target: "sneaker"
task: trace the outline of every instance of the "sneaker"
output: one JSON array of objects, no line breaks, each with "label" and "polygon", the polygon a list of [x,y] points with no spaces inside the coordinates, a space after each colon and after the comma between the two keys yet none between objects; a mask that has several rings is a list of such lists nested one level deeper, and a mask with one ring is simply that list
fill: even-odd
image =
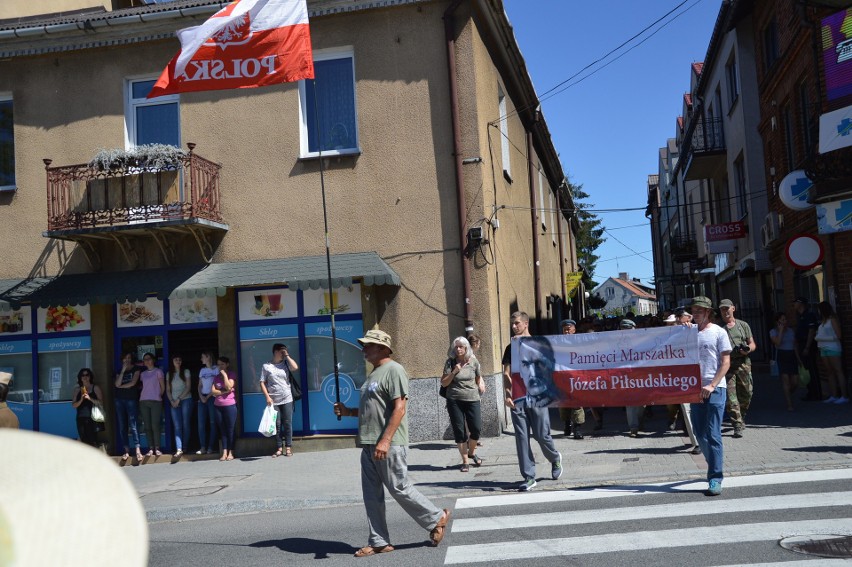
[{"label": "sneaker", "polygon": [[850,402],[849,398],[845,397],[841,397],[839,398],[838,398],[832,403],[837,404],[846,404]]},{"label": "sneaker", "polygon": [[537,484],[536,479],[532,478],[527,479],[519,485],[519,491],[529,491],[533,489]]},{"label": "sneaker", "polygon": [[694,446],[690,452],[694,455],[698,455],[701,454],[701,450],[700,447],[696,446]]},{"label": "sneaker", "polygon": [[200,450],[197,450],[195,454],[197,455],[201,455],[205,453],[204,452],[202,449],[198,449]]},{"label": "sneaker", "polygon": [[722,484],[721,480],[715,479],[710,480],[708,490],[704,493],[709,496],[717,496],[722,494]]},{"label": "sneaker", "polygon": [[741,428],[735,428],[733,434],[733,438],[742,438],[743,436],[743,429]]},{"label": "sneaker", "polygon": [[631,429],[629,435],[629,437],[633,438],[637,438],[639,437],[638,430],[636,429]]},{"label": "sneaker", "polygon": [[667,427],[669,431],[675,431],[677,427],[676,426],[676,421],[673,420],[668,423]]},{"label": "sneaker", "polygon": [[823,399],[823,403],[834,403],[839,399],[832,396],[828,398],[824,400]]},{"label": "sneaker", "polygon": [[552,480],[558,480],[561,476],[563,471],[562,462],[562,458],[561,453],[558,453],[558,460],[552,463]]}]

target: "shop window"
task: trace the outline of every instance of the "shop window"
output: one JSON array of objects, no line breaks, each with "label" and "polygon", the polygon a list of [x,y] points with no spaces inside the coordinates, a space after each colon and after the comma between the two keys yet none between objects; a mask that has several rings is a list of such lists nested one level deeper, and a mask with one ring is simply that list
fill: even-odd
[{"label": "shop window", "polygon": [[314,53],[315,79],[299,81],[301,131],[300,152],[301,157],[317,157],[321,149],[323,155],[343,155],[360,153],[357,126],[354,57],[351,49],[322,50]]},{"label": "shop window", "polygon": [[14,190],[16,181],[15,178],[15,161],[14,128],[13,102],[11,97],[0,94],[0,191],[5,190]]},{"label": "shop window", "polygon": [[156,81],[152,79],[143,79],[139,80],[129,80],[126,85],[126,110],[125,122],[126,147],[130,148],[140,145],[157,143],[171,145],[180,147],[179,95],[168,95],[150,99],[145,98],[150,92]]}]

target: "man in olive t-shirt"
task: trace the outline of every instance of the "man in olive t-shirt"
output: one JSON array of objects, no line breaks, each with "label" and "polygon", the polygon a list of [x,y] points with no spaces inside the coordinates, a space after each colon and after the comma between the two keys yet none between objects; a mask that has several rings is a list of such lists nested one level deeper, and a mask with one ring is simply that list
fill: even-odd
[{"label": "man in olive t-shirt", "polygon": [[730,359],[730,366],[726,374],[727,394],[726,410],[729,416],[734,429],[733,438],[742,438],[745,426],[745,416],[750,406],[753,393],[753,382],[751,370],[751,362],[749,354],[757,349],[750,326],[744,321],[736,319],[734,315],[736,308],[733,302],[728,299],[723,299],[719,305],[723,322],[722,326],[727,331],[732,348]]},{"label": "man in olive t-shirt", "polygon": [[361,471],[362,489],[369,527],[368,545],[358,550],[354,556],[361,557],[393,551],[387,525],[385,507],[385,489],[420,526],[430,531],[430,541],[434,547],[442,541],[451,510],[438,508],[415,488],[408,478],[406,456],[408,441],[408,425],[406,411],[408,392],[408,377],[403,367],[391,359],[391,336],[375,328],[357,341],[362,345],[365,358],[374,368],[360,389],[359,409],[349,408],[339,402],[334,405],[335,415],[359,417],[357,442],[361,449]]}]

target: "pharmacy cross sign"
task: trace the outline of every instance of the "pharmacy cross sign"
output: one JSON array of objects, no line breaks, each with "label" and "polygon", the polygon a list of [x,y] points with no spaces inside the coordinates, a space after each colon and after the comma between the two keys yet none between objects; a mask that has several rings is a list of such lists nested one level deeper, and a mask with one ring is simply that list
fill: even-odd
[{"label": "pharmacy cross sign", "polygon": [[837,127],[837,131],[840,136],[846,136],[852,134],[852,122],[849,118],[845,118],[839,123]]}]

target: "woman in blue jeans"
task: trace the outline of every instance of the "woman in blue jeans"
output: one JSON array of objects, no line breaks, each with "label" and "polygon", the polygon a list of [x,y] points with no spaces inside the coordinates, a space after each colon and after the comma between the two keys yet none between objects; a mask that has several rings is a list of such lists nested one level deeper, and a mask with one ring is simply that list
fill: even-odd
[{"label": "woman in blue jeans", "polygon": [[299,366],[290,356],[286,345],[279,343],[275,343],[272,348],[272,361],[265,363],[262,367],[260,379],[260,387],[266,398],[267,406],[274,406],[278,413],[276,438],[277,444],[277,450],[272,456],[292,456],[292,418],[294,402],[289,380],[292,372],[298,370]]},{"label": "woman in blue jeans", "polygon": [[212,393],[213,380],[219,373],[218,367],[214,365],[215,360],[212,351],[204,351],[201,356],[202,368],[199,375],[198,391],[199,395],[198,406],[198,431],[200,447],[196,454],[213,454],[216,440],[216,413],[214,409],[214,397]]},{"label": "woman in blue jeans", "polygon": [[166,384],[166,392],[169,400],[171,419],[174,430],[176,451],[173,457],[180,458],[183,454],[183,446],[188,440],[191,432],[190,423],[192,411],[191,376],[190,371],[182,367],[182,357],[175,355],[172,359],[172,367],[167,377]]},{"label": "woman in blue jeans", "polygon": [[[139,403],[140,392],[138,382],[139,384],[140,369],[136,364],[132,353],[125,353],[122,358],[122,366],[115,374],[113,399],[115,404],[118,435],[124,448],[124,452],[121,458],[123,463],[129,459],[131,447],[135,447],[137,461],[142,462],[142,457],[138,427]],[[128,432],[130,437],[130,442],[128,442]]]}]

